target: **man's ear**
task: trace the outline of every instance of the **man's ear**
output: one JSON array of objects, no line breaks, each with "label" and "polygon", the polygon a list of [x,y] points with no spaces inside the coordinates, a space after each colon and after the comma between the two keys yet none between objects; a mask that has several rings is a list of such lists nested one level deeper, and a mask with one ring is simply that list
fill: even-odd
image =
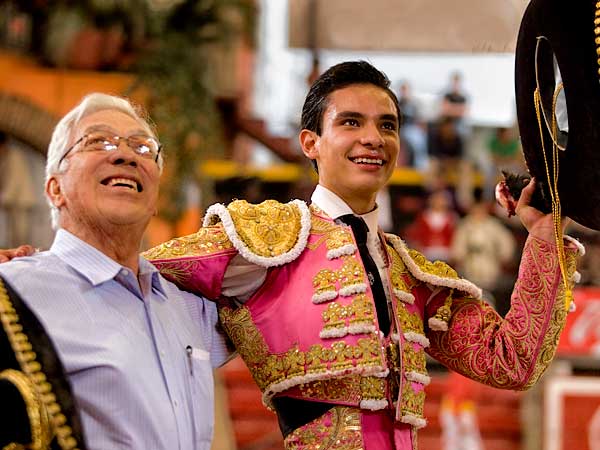
[{"label": "man's ear", "polygon": [[64,198],[59,180],[55,176],[51,176],[46,182],[45,191],[47,196],[55,207],[59,208],[65,204],[65,200]]},{"label": "man's ear", "polygon": [[299,139],[301,146],[302,150],[306,157],[314,160],[318,156],[319,142],[319,136],[314,132],[307,129],[303,129],[299,135]]}]

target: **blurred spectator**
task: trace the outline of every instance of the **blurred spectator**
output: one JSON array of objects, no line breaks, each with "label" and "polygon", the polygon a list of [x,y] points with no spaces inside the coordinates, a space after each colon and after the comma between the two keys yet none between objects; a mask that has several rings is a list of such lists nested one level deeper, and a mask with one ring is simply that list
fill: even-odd
[{"label": "blurred spectator", "polygon": [[235,176],[216,181],[214,188],[217,203],[227,204],[236,199],[242,199],[246,200],[250,203],[259,203],[264,199],[261,190],[261,182],[259,178],[246,176]]},{"label": "blurred spectator", "polygon": [[410,85],[405,81],[400,85],[399,96],[398,98],[403,120],[400,132],[401,138],[407,150],[409,156],[408,161],[409,165],[419,170],[424,170],[428,167],[427,138],[425,127],[421,119],[418,105],[411,95]]},{"label": "blurred spectator", "polygon": [[521,172],[524,166],[521,156],[519,141],[510,128],[499,127],[491,137],[488,142],[488,149],[492,159],[493,163],[496,168],[513,172]]},{"label": "blurred spectator", "polygon": [[462,76],[460,72],[454,72],[451,76],[450,85],[447,91],[443,95],[440,107],[440,116],[450,117],[455,119],[462,120],[467,113],[468,103],[467,97],[463,90],[462,83]]},{"label": "blurred spectator", "polygon": [[501,276],[505,265],[512,261],[516,245],[513,235],[502,223],[499,219],[490,214],[491,205],[485,201],[478,201],[472,205],[467,215],[458,224],[455,231],[450,253],[453,264],[461,276],[470,280],[486,291],[486,298],[493,299],[501,281]]},{"label": "blurred spectator", "polygon": [[451,244],[457,220],[457,216],[452,206],[452,198],[449,192],[445,190],[438,190],[431,193],[428,199],[428,207],[418,215],[413,223],[406,230],[405,236],[410,245],[420,251],[430,260],[438,260],[449,261]]},{"label": "blurred spectator", "polygon": [[431,156],[440,160],[456,160],[461,158],[463,154],[463,140],[458,131],[454,119],[448,116],[442,116],[437,123],[431,130],[429,145],[429,152]]},{"label": "blurred spectator", "polygon": [[440,423],[442,430],[442,450],[484,450],[483,442],[479,428],[477,417],[476,404],[481,398],[482,385],[455,372],[450,370],[447,381],[448,390],[443,397],[439,414]]}]

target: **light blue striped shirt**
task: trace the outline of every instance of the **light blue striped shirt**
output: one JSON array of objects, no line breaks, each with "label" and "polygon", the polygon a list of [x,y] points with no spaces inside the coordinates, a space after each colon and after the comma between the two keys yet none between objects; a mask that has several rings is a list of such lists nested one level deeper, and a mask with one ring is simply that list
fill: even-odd
[{"label": "light blue striped shirt", "polygon": [[88,447],[92,450],[134,449],[139,450],[209,450],[212,438],[214,417],[212,368],[223,364],[228,356],[224,338],[217,330],[217,312],[214,304],[200,297],[182,291],[162,277],[150,263],[140,258],[139,282],[131,271],[65,230],[59,230],[50,250],[0,265],[0,272],[34,311],[54,342],[74,391],[82,419]]}]

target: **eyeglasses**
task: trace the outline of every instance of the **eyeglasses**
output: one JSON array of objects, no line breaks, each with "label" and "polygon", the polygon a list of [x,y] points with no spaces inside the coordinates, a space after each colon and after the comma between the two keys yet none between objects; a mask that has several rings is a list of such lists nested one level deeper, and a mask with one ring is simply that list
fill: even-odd
[{"label": "eyeglasses", "polygon": [[117,150],[120,144],[121,140],[125,140],[129,148],[142,157],[148,159],[152,159],[157,163],[162,146],[155,138],[147,135],[134,135],[127,137],[109,135],[99,132],[92,132],[94,133],[85,134],[72,145],[61,158],[58,164],[59,166],[67,156],[77,145],[81,143],[81,152],[104,151],[108,152]]}]

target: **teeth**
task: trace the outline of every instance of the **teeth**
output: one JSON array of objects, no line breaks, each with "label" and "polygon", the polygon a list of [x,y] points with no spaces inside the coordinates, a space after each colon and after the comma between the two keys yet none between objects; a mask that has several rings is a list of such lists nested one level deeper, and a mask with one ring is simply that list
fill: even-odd
[{"label": "teeth", "polygon": [[353,162],[359,163],[374,164],[383,165],[383,161],[382,159],[362,158],[357,158],[353,160],[355,161]]},{"label": "teeth", "polygon": [[120,185],[124,185],[130,187],[135,190],[139,190],[138,189],[137,181],[136,183],[134,180],[123,178],[111,178],[107,184],[110,186]]}]

